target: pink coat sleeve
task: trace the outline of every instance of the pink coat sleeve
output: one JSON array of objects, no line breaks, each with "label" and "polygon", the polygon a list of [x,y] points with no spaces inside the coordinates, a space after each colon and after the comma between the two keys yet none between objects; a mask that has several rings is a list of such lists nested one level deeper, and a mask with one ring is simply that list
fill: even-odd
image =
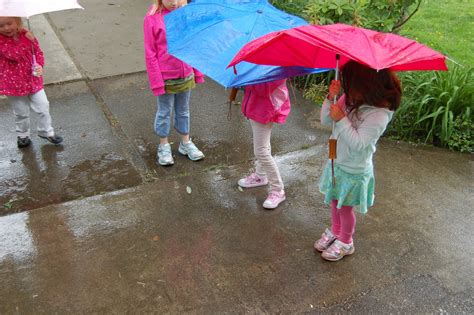
[{"label": "pink coat sleeve", "polygon": [[161,95],[165,93],[165,85],[163,77],[161,72],[160,65],[158,57],[158,52],[155,44],[157,41],[155,37],[160,36],[164,36],[164,30],[158,27],[155,31],[155,26],[150,16],[146,16],[144,20],[144,43],[145,57],[147,72],[150,84],[150,88],[155,96]]},{"label": "pink coat sleeve", "polygon": [[200,84],[200,83],[204,83],[205,82],[203,73],[202,73],[198,70],[194,68],[193,68],[195,79],[195,83]]},{"label": "pink coat sleeve", "polygon": [[41,67],[44,67],[45,62],[44,60],[44,56],[43,52],[40,47],[37,39],[35,37],[33,44],[36,61]]}]

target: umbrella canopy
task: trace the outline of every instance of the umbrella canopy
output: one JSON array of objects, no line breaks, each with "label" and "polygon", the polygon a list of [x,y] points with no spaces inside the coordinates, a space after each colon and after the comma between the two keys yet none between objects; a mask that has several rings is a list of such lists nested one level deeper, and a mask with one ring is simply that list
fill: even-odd
[{"label": "umbrella canopy", "polygon": [[50,12],[65,10],[70,9],[83,9],[76,0],[0,0],[0,16],[24,17],[28,18],[34,15]]},{"label": "umbrella canopy", "polygon": [[447,70],[445,56],[416,41],[395,34],[378,32],[371,30],[342,24],[323,25],[309,25],[269,34],[251,42],[242,48],[229,65],[233,66],[240,62],[245,61],[260,64],[286,66],[327,67],[334,68],[336,63],[335,54],[341,55],[340,63],[342,67],[348,60],[353,60],[377,70],[388,68],[395,71],[420,70]]},{"label": "umbrella canopy", "polygon": [[225,87],[236,87],[270,81],[295,76],[326,71],[326,69],[309,69],[301,67],[286,67],[264,66],[246,63],[239,66],[239,71],[237,75],[230,69],[225,68],[239,50],[247,43],[254,39],[271,32],[308,24],[303,19],[288,14],[275,8],[265,0],[196,0],[185,6],[172,12],[165,16],[167,39],[169,53],[199,70]]}]

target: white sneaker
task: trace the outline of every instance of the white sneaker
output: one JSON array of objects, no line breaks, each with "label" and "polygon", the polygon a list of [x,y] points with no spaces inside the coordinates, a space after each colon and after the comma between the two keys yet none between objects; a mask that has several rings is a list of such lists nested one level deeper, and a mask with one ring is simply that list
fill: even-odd
[{"label": "white sneaker", "polygon": [[195,145],[190,139],[189,142],[185,144],[184,144],[180,141],[178,152],[183,155],[187,155],[189,159],[193,161],[197,161],[203,159],[205,156]]},{"label": "white sneaker", "polygon": [[158,163],[163,166],[171,165],[175,164],[172,156],[171,147],[169,143],[165,143],[167,144],[160,144],[158,147],[158,153],[157,151],[158,159]]}]

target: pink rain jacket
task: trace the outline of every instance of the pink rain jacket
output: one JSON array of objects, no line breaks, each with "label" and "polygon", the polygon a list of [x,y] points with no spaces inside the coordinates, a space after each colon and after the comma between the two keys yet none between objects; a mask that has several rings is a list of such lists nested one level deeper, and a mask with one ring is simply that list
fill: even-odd
[{"label": "pink rain jacket", "polygon": [[263,124],[266,124],[270,122],[281,123],[285,123],[287,117],[290,112],[291,106],[289,98],[289,93],[286,84],[286,79],[252,85],[245,86],[244,98],[242,104],[242,112],[244,116],[248,118]]},{"label": "pink rain jacket", "polygon": [[171,12],[164,7],[161,11],[151,15],[151,8],[144,19],[144,43],[146,64],[151,90],[155,96],[165,94],[165,80],[184,78],[194,73],[196,83],[204,83],[204,77],[202,73],[176,58],[168,54],[164,20],[164,16]]},{"label": "pink rain jacket", "polygon": [[33,57],[32,46],[33,44],[37,64],[44,66],[44,57],[37,40],[31,41],[26,37],[26,30],[21,30],[17,41],[12,37],[0,36],[0,95],[19,96],[23,96],[35,93],[43,89],[43,78],[32,76]]}]

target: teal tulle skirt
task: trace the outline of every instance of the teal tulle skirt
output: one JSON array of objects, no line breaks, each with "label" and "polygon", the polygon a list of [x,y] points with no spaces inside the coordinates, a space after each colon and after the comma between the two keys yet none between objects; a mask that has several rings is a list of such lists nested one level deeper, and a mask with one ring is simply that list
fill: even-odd
[{"label": "teal tulle skirt", "polygon": [[336,165],[334,166],[334,170],[336,181],[335,187],[332,186],[331,161],[329,161],[326,165],[319,183],[319,191],[325,195],[325,203],[330,204],[331,200],[338,200],[338,208],[344,205],[347,206],[356,206],[361,213],[366,213],[368,208],[374,204],[374,190],[375,182],[373,169],[371,169],[365,173],[361,174],[351,174],[344,171]]}]

